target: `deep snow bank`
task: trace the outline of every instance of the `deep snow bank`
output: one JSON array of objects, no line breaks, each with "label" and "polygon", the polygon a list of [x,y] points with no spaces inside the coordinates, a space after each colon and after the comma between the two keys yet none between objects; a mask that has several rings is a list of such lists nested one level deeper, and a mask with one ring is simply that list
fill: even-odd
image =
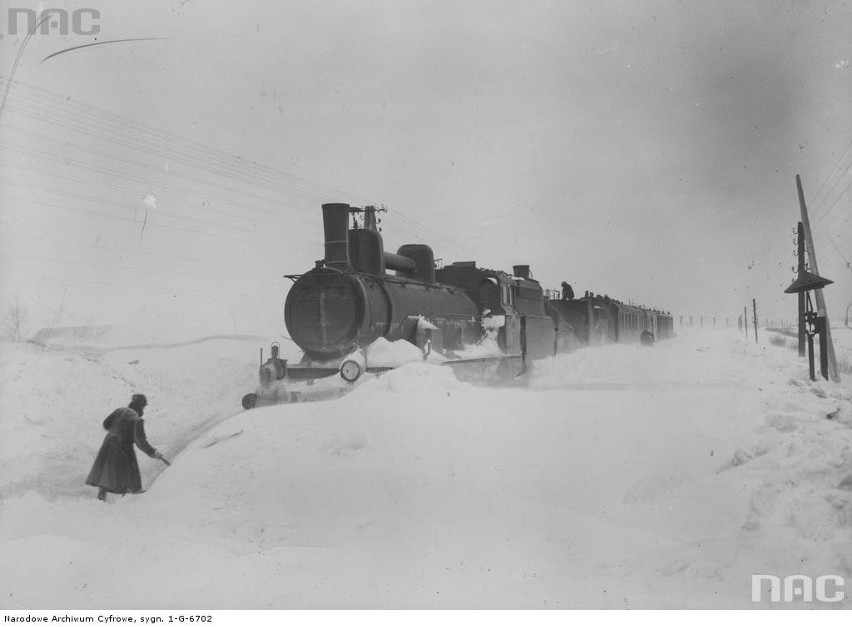
[{"label": "deep snow bank", "polygon": [[[586,350],[538,363],[528,388],[479,388],[457,381],[448,368],[416,362],[364,383],[348,396],[328,402],[272,407],[242,413],[194,433],[155,414],[148,429],[152,441],[191,440],[145,494],[103,505],[62,475],[86,473],[101,433],[92,433],[86,454],[50,465],[44,455],[30,462],[29,477],[40,471],[44,480],[10,485],[4,473],[0,560],[20,565],[0,575],[4,607],[476,607],[751,607],[751,574],[852,574],[847,555],[852,537],[852,457],[850,386],[807,382],[806,367],[786,348],[750,344],[721,333],[684,337],[646,349],[628,346]],[[163,410],[191,390],[184,407],[208,407],[245,389],[215,374],[241,360],[220,348],[203,360],[194,352],[179,360],[171,351],[151,353],[143,371],[119,357],[95,364],[73,363],[78,388],[98,388],[105,366],[121,373],[148,373],[116,387],[122,395],[141,381],[158,390]],[[63,449],[67,432],[3,420],[3,431],[34,448]],[[61,356],[22,354],[5,361],[5,368],[37,370]],[[176,384],[190,362],[205,375],[196,389]],[[16,385],[21,399],[34,389],[25,376]],[[85,418],[72,412],[65,423],[78,428]]]},{"label": "deep snow bank", "polygon": [[[104,346],[48,349],[30,344],[0,344],[0,381],[4,382],[0,400],[0,497],[32,489],[47,497],[90,494],[91,490],[82,484],[104,435],[101,422],[115,407],[128,404],[132,393],[145,393],[150,401],[145,416],[149,440],[167,456],[176,454],[212,424],[238,412],[240,395],[254,388],[256,378],[258,341],[249,339],[217,339],[208,341],[181,343],[169,348],[142,345],[115,349]],[[146,484],[161,467],[141,454],[140,462]]]}]

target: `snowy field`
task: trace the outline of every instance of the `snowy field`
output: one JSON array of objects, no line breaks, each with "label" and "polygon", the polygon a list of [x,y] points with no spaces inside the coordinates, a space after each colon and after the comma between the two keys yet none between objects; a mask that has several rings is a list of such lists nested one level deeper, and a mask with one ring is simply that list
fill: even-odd
[{"label": "snowy field", "polygon": [[[852,374],[840,384],[808,381],[807,366],[789,347],[773,344],[764,331],[759,345],[725,331],[685,335],[649,348],[618,346],[582,350],[538,363],[528,385],[508,388],[479,387],[457,381],[446,367],[418,362],[361,383],[350,394],[334,400],[240,411],[240,396],[253,388],[261,340],[223,337],[175,346],[50,350],[27,344],[2,344],[0,429],[0,609],[565,608],[744,608],[773,606],[751,603],[752,574],[852,575]],[[104,434],[100,422],[135,391],[149,395],[145,418],[149,441],[173,461],[170,468],[140,455],[146,492],[100,503],[84,481]],[[838,357],[849,363],[852,331],[837,329]],[[831,607],[852,607],[852,593]]]}]

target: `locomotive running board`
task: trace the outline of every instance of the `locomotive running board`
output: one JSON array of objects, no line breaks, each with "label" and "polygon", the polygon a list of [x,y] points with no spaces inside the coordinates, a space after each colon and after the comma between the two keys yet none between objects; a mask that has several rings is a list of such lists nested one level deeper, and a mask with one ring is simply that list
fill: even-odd
[{"label": "locomotive running board", "polygon": [[[321,379],[336,375],[338,375],[340,371],[339,367],[332,368],[326,367],[306,367],[293,366],[288,367],[286,377],[295,380],[308,380]],[[381,373],[395,369],[392,367],[377,367],[367,366],[364,372],[371,373]]]},{"label": "locomotive running board", "polygon": [[339,373],[339,367],[299,367],[298,365],[288,367],[286,377],[296,380],[307,380],[320,379],[335,375]]}]

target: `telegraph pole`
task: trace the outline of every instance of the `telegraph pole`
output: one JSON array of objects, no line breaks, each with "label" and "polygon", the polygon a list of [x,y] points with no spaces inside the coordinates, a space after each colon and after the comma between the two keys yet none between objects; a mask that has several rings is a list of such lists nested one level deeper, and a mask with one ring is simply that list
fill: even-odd
[{"label": "telegraph pole", "polygon": [[[829,378],[836,383],[840,381],[830,328],[830,324],[823,294],[821,288],[814,290],[817,306],[817,315],[825,318],[825,326],[826,352]],[[807,209],[800,177],[797,173],[796,179],[801,215],[811,272],[817,275],[819,274]]]},{"label": "telegraph pole", "polygon": [[[805,357],[805,336],[806,332],[805,315],[805,292],[798,292],[798,353],[800,357]],[[799,221],[797,229],[798,234],[797,241],[797,248],[798,264],[797,273],[799,274],[805,270],[805,243],[803,222]]]}]

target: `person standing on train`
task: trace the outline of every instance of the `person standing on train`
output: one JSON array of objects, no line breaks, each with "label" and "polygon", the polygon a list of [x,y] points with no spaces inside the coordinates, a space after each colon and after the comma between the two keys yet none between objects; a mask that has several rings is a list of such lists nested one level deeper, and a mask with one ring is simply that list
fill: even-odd
[{"label": "person standing on train", "polygon": [[105,502],[107,493],[121,494],[142,492],[141,477],[134,446],[139,447],[149,457],[158,459],[169,465],[168,461],[153,447],[147,441],[142,416],[148,401],[143,394],[134,394],[128,407],[118,408],[105,419],[103,426],[108,432],[102,444],[86,482],[87,485],[99,488],[97,498]]},{"label": "person standing on train", "polygon": [[562,287],[562,300],[574,300],[574,293],[572,288],[570,284],[565,281],[563,281],[561,285]]}]

